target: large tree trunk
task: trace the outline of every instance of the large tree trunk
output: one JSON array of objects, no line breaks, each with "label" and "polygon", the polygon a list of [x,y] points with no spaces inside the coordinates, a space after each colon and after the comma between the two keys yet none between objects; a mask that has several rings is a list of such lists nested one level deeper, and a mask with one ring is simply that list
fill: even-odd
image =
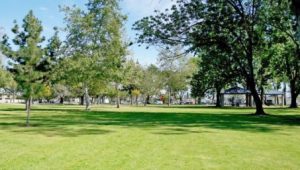
[{"label": "large tree trunk", "polygon": [[292,93],[291,96],[291,101],[290,108],[298,108],[297,102],[297,98],[298,94]]},{"label": "large tree trunk", "polygon": [[[201,98],[200,95],[197,99],[197,104],[199,104],[200,106],[201,102]],[[196,102],[195,103],[196,105]]]},{"label": "large tree trunk", "polygon": [[32,97],[29,97],[26,101],[26,111],[27,115],[26,120],[26,126],[29,127],[30,125],[30,115],[31,103]]},{"label": "large tree trunk", "polygon": [[146,102],[148,104],[150,104],[150,95],[147,95]]},{"label": "large tree trunk", "polygon": [[80,105],[84,105],[84,95],[82,96],[80,96]]},{"label": "large tree trunk", "polygon": [[291,100],[290,108],[295,108],[299,107],[297,105],[297,98],[299,94],[297,91],[296,87],[296,83],[295,80],[291,80],[290,82],[290,86]]},{"label": "large tree trunk", "polygon": [[256,109],[255,115],[265,115],[266,113],[264,112],[263,105],[261,98],[260,98],[256,89],[256,85],[253,77],[249,77],[248,79],[249,83],[249,87],[253,97],[255,103]]},{"label": "large tree trunk", "polygon": [[60,104],[64,104],[64,97],[62,95],[60,98]]}]

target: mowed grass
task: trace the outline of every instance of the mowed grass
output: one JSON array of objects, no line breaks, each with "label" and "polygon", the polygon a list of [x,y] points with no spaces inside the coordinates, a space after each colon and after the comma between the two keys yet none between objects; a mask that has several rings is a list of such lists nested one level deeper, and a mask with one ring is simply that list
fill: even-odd
[{"label": "mowed grass", "polygon": [[37,170],[53,169],[57,170],[66,169],[120,169],[124,170],[147,169],[185,169],[189,170],[196,169],[270,169],[295,170],[300,169],[300,109],[269,108],[265,110],[271,115],[260,117],[249,115],[255,110],[243,108],[229,108],[219,109],[211,107],[176,106],[169,108],[164,106],[132,107],[124,106],[119,109],[109,106],[94,106],[91,111],[85,111],[83,106],[34,105],[31,117],[31,127],[25,127],[25,116],[24,105],[16,105],[0,104],[0,169],[24,169]]}]

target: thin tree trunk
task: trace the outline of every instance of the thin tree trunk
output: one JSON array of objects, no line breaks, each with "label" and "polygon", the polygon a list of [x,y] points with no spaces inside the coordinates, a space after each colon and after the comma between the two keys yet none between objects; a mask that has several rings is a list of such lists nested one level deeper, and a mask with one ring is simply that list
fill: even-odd
[{"label": "thin tree trunk", "polygon": [[105,103],[104,99],[105,101],[105,96],[102,96],[101,99],[101,104],[104,104]]},{"label": "thin tree trunk", "polygon": [[285,107],[287,103],[286,102],[286,83],[284,81],[284,86],[283,91],[284,95],[283,93],[284,96],[283,97],[283,104]]},{"label": "thin tree trunk", "polygon": [[135,101],[137,107],[138,105],[138,96],[136,96]]},{"label": "thin tree trunk", "polygon": [[184,104],[183,103],[183,98],[181,94],[180,96],[180,105]]},{"label": "thin tree trunk", "polygon": [[15,90],[13,90],[13,103],[15,103]]},{"label": "thin tree trunk", "polygon": [[172,105],[171,104],[171,88],[169,88],[168,91],[168,106]]},{"label": "thin tree trunk", "polygon": [[116,98],[117,102],[116,100],[117,104],[117,108],[120,108],[120,98],[119,94],[118,83],[116,86],[117,94]]},{"label": "thin tree trunk", "polygon": [[133,103],[133,96],[134,95],[130,94],[130,104],[132,107]]},{"label": "thin tree trunk", "polygon": [[27,115],[26,120],[26,126],[29,127],[30,125],[30,115],[31,103],[32,97],[28,97],[30,98],[26,100],[26,111]]},{"label": "thin tree trunk", "polygon": [[216,97],[216,107],[221,107],[221,100],[220,102],[221,94],[221,89],[219,88],[217,88],[216,91],[217,92]]},{"label": "thin tree trunk", "polygon": [[88,110],[90,109],[90,101],[89,97],[90,99],[88,92],[88,88],[86,84],[85,83],[84,90],[84,95],[86,110]]},{"label": "thin tree trunk", "polygon": [[148,105],[147,104],[147,94],[146,97],[144,99],[144,106]]},{"label": "thin tree trunk", "polygon": [[[249,96],[250,96],[247,92],[246,94],[246,106],[249,107],[250,105],[250,100]],[[247,86],[246,84],[246,89],[249,90],[249,84],[247,80],[246,82]]]},{"label": "thin tree trunk", "polygon": [[27,111],[28,105],[28,99],[26,99],[25,102],[25,111]]},{"label": "thin tree trunk", "polygon": [[265,102],[264,95],[264,89],[261,85],[260,90],[260,94],[261,100],[263,103],[264,106],[264,100]]}]

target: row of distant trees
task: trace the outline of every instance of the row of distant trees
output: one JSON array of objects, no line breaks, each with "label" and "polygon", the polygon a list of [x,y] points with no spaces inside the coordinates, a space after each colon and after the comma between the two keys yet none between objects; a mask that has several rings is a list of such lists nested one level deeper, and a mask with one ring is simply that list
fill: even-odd
[{"label": "row of distant trees", "polygon": [[134,29],[138,31],[138,42],[150,45],[166,46],[167,47],[180,45],[185,47],[186,51],[194,54],[199,57],[198,73],[194,75],[192,83],[194,96],[202,96],[209,89],[215,89],[219,97],[221,89],[232,83],[237,82],[242,84],[250,90],[254,100],[256,108],[256,114],[261,115],[265,114],[263,107],[263,98],[265,89],[272,81],[280,85],[283,82],[288,82],[291,94],[291,108],[297,107],[297,98],[300,92],[300,3],[295,0],[227,0],[219,1],[209,0],[205,1],[195,0],[178,0],[176,4],[162,12],[156,11],[155,15],[143,18],[135,23]]},{"label": "row of distant trees", "polygon": [[129,43],[123,37],[123,27],[126,17],[120,11],[118,0],[89,0],[86,5],[86,9],[82,9],[75,6],[70,7],[66,6],[60,8],[65,14],[65,26],[62,30],[66,32],[66,39],[62,41],[59,35],[60,29],[54,28],[54,35],[46,41],[42,35],[43,29],[41,21],[30,11],[25,17],[21,26],[14,20],[14,26],[11,30],[15,36],[11,38],[6,35],[1,36],[1,43],[0,45],[1,53],[9,59],[8,65],[6,69],[2,67],[0,70],[1,86],[15,94],[18,92],[23,95],[26,101],[27,121],[27,126],[29,126],[31,104],[33,100],[43,99],[48,100],[59,97],[60,103],[63,103],[66,97],[81,97],[81,103],[85,105],[86,110],[90,110],[91,98],[96,98],[105,97],[114,98],[118,107],[120,107],[120,98],[126,96],[131,97],[131,103],[139,97],[141,97],[146,105],[152,97],[159,94],[161,89],[166,89],[169,95],[165,97],[170,100],[171,96],[176,96],[186,89],[195,67],[193,59],[189,59],[185,56],[180,58],[172,57],[180,54],[180,48],[176,47],[172,50],[162,49],[160,55],[159,63],[160,67],[153,65],[145,67],[132,60],[127,60],[128,50]]}]

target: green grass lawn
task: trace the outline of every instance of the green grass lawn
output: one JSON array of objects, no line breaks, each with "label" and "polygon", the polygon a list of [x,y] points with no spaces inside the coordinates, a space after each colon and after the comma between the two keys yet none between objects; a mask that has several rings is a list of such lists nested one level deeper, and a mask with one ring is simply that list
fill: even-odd
[{"label": "green grass lawn", "polygon": [[86,112],[82,106],[34,105],[31,120],[31,127],[25,128],[25,113],[23,105],[6,105],[0,104],[0,169],[24,169],[37,170],[52,169],[58,170],[67,169],[124,169],[128,170],[143,169],[185,169],[189,170],[196,169],[270,169],[295,170],[300,169],[300,109],[269,108],[265,111],[272,115],[259,117],[248,114],[255,112],[253,109],[237,108],[228,108],[220,109],[205,107],[194,107],[174,106],[170,108],[162,106],[138,107],[125,107],[118,109],[111,106],[101,106],[93,107],[91,111]]}]

